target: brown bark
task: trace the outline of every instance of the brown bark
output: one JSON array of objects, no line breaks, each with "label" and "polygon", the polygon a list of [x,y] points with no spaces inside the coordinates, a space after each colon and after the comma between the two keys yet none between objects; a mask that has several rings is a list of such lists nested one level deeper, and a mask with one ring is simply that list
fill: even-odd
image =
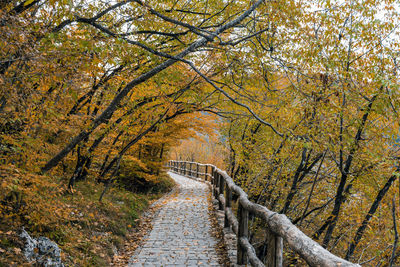
[{"label": "brown bark", "polygon": [[[79,143],[85,138],[89,136],[97,127],[111,118],[111,117],[122,101],[136,86],[146,81],[162,71],[176,63],[178,60],[182,60],[183,58],[211,41],[210,39],[202,37],[197,41],[193,43],[173,58],[168,59],[162,63],[128,83],[112,101],[109,105],[92,123],[89,129],[82,130],[75,138],[56,155],[51,159],[42,167],[41,171],[46,172],[53,168]],[[247,10],[235,19],[217,28],[213,33],[212,40],[228,29],[233,27],[241,22],[251,14],[264,0],[258,0]]]}]

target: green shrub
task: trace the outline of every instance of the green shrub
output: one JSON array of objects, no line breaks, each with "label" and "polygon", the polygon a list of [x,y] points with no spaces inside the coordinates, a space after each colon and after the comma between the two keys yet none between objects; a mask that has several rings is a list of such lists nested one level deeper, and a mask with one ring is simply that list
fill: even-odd
[{"label": "green shrub", "polygon": [[[154,166],[157,164],[152,164],[148,163],[147,165],[133,157],[125,158],[121,163],[119,173],[117,179],[118,179],[118,183],[124,187],[128,190],[133,192],[148,193],[161,193],[168,192],[174,185],[173,180],[166,174],[158,169],[154,170]],[[148,167],[149,164],[151,168]]]}]

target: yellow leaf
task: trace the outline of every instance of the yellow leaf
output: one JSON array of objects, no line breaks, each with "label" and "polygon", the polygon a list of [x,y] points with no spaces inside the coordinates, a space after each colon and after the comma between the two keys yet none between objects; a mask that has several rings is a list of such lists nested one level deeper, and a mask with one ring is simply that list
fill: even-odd
[{"label": "yellow leaf", "polygon": [[32,3],[33,2],[35,1],[33,0],[27,0],[24,4],[24,6],[26,6]]}]

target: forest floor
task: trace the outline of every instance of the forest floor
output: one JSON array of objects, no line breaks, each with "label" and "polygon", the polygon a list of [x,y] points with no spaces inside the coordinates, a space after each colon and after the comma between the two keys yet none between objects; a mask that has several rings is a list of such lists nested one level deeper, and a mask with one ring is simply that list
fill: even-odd
[{"label": "forest floor", "polygon": [[[98,200],[103,188],[97,182],[89,180],[77,183],[73,194],[60,190],[59,194],[49,195],[43,190],[43,195],[33,196],[42,200],[46,196],[46,205],[35,206],[29,196],[24,199],[17,194],[13,197],[1,196],[3,200],[0,205],[0,266],[30,266],[34,263],[28,263],[23,255],[24,241],[19,237],[22,227],[33,237],[45,236],[55,242],[62,250],[61,256],[63,263],[67,266],[108,266],[120,263],[126,262],[130,250],[134,249],[136,245],[149,229],[151,216],[142,216],[146,210],[148,215],[157,208],[151,204],[162,197],[163,193],[134,193],[117,186],[111,188],[104,197],[102,203]],[[17,172],[2,168],[0,172],[0,177],[4,180],[10,178],[17,179]],[[21,173],[25,180],[29,180],[29,175]],[[63,181],[59,180],[58,186],[62,188]],[[40,179],[47,179],[44,175]],[[24,195],[24,190],[19,192]]]}]

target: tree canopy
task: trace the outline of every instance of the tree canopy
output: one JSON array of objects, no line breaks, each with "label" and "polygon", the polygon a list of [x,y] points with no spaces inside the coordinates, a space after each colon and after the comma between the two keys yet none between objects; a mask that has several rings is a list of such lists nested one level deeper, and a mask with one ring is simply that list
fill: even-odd
[{"label": "tree canopy", "polygon": [[[172,1],[132,0],[104,1],[27,0],[23,1],[1,1],[0,6],[0,152],[3,170],[19,169],[29,173],[28,178],[15,181],[10,174],[1,182],[0,198],[6,199],[13,195],[26,195],[26,202],[33,203],[38,187],[32,191],[32,184],[53,187],[60,182],[72,193],[77,182],[92,178],[103,186],[101,198],[113,184],[121,183],[133,190],[128,172],[135,172],[143,188],[155,183],[167,158],[200,154],[200,148],[190,151],[184,148],[202,138],[214,152],[211,157],[203,153],[201,159],[226,167],[232,176],[248,193],[252,199],[271,209],[285,214],[305,232],[339,255],[356,262],[369,261],[394,264],[399,261],[399,250],[393,240],[397,237],[395,222],[400,216],[400,183],[398,179],[399,79],[399,8],[396,0],[308,1],[298,0],[276,1]],[[19,214],[19,209],[0,204],[0,214]],[[40,216],[26,219],[39,224]],[[189,139],[184,145],[179,148],[180,140]]]}]

